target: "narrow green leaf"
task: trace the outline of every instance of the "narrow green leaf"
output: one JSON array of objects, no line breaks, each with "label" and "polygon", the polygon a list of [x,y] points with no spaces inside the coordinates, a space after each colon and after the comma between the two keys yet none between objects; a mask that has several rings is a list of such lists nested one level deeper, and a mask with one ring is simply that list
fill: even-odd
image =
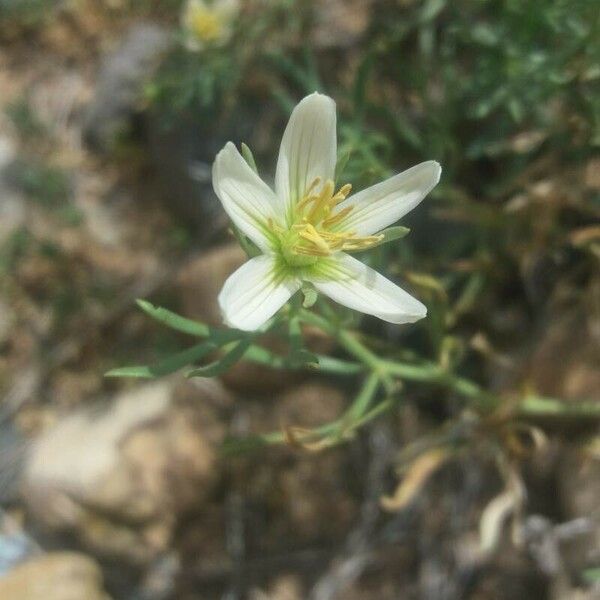
[{"label": "narrow green leaf", "polygon": [[410,233],[410,229],[406,227],[402,226],[394,226],[383,230],[384,239],[382,240],[381,244],[390,242],[395,240],[400,239],[406,236]]},{"label": "narrow green leaf", "polygon": [[382,240],[372,245],[365,249],[369,250],[375,247],[400,239],[404,237],[410,233],[410,229],[402,226],[395,226],[386,229],[381,232],[384,236]]},{"label": "narrow green leaf", "polygon": [[248,257],[248,258],[252,258],[260,255],[261,253],[260,249],[250,240],[231,222],[231,228],[238,242]]},{"label": "narrow green leaf", "polygon": [[203,357],[210,352],[216,349],[217,346],[211,342],[202,342],[183,351],[170,356],[152,365],[146,366],[133,366],[113,369],[104,374],[107,377],[157,378],[172,373],[186,366]]},{"label": "narrow green leaf", "polygon": [[135,302],[148,316],[173,329],[193,336],[202,337],[206,337],[210,335],[211,331],[209,327],[203,323],[185,318],[164,308],[155,306],[146,300],[139,299]]},{"label": "narrow green leaf", "polygon": [[261,346],[255,345],[250,346],[245,355],[245,359],[255,363],[279,369],[286,369],[285,358],[275,354]]},{"label": "narrow green leaf", "polygon": [[252,152],[246,144],[242,142],[241,145],[241,153],[247,164],[251,167],[254,172],[258,174],[257,166]]},{"label": "narrow green leaf", "polygon": [[291,353],[286,361],[291,368],[303,368],[301,367],[315,368],[319,368],[319,359],[317,355],[305,349],[298,349]]},{"label": "narrow green leaf", "polygon": [[205,366],[194,369],[187,374],[186,377],[214,377],[224,373],[242,358],[252,343],[252,338],[248,337],[239,341],[221,358]]},{"label": "narrow green leaf", "polygon": [[318,298],[318,294],[316,289],[311,284],[305,283],[302,287],[302,292],[304,296],[302,304],[303,308],[311,308],[316,302]]}]

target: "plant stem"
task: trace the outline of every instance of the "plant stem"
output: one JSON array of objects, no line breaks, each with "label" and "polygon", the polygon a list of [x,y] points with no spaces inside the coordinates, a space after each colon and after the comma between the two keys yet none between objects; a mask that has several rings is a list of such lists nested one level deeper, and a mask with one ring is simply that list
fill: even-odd
[{"label": "plant stem", "polygon": [[358,338],[355,334],[343,329],[339,329],[336,333],[336,337],[338,341],[348,352],[375,372],[380,373],[384,364],[383,360],[381,359],[366,347]]},{"label": "plant stem", "polygon": [[519,404],[517,410],[517,414],[522,417],[555,418],[581,418],[600,419],[600,403],[591,401],[567,403],[561,400],[533,395],[528,395]]},{"label": "plant stem", "polygon": [[380,378],[375,372],[371,372],[367,377],[360,391],[346,413],[348,421],[352,422],[360,418],[368,408],[375,395],[380,384]]},{"label": "plant stem", "polygon": [[[431,362],[423,362],[419,364],[412,364],[380,358],[364,345],[356,333],[343,329],[339,324],[332,322],[313,312],[303,310],[300,314],[301,319],[318,327],[335,338],[346,351],[357,359],[391,391],[389,375],[409,381],[416,381],[443,386],[472,401],[478,409],[488,413],[498,408],[503,402],[502,398],[483,389],[475,382],[445,370],[442,366]],[[589,418],[600,418],[600,403],[582,402],[569,404],[557,399],[528,395],[518,405],[517,414],[522,417]]]},{"label": "plant stem", "polygon": [[481,409],[487,410],[495,408],[498,402],[493,395],[487,392],[474,382],[470,380],[454,374],[446,370],[438,364],[426,362],[419,365],[414,365],[393,361],[385,361],[385,368],[391,373],[409,381],[417,381],[430,383],[444,386],[469,399],[476,401]]}]

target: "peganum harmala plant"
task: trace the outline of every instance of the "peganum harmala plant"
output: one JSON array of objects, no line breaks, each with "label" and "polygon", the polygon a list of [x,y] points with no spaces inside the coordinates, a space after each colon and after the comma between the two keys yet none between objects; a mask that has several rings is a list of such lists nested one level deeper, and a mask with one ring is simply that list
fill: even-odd
[{"label": "peganum harmala plant", "polygon": [[[402,400],[402,381],[413,381],[449,389],[463,398],[466,406],[481,417],[486,428],[496,419],[503,434],[520,425],[507,418],[539,414],[598,414],[598,406],[584,403],[570,406],[531,394],[509,404],[472,381],[454,373],[451,364],[442,359],[434,363],[415,354],[404,360],[377,343],[370,344],[327,299],[396,325],[411,323],[426,317],[427,307],[384,276],[350,255],[398,240],[409,231],[393,224],[422,201],[440,179],[441,167],[434,161],[427,161],[353,195],[349,184],[335,183],[336,149],[336,113],[333,99],[315,92],[303,99],[293,111],[282,139],[273,190],[259,178],[252,153],[244,144],[241,153],[229,142],[217,156],[213,168],[213,186],[232,222],[232,227],[249,260],[227,279],[218,299],[227,328],[212,328],[141,300],[137,302],[142,310],[168,327],[201,339],[197,344],[150,366],[125,367],[110,371],[107,376],[153,378],[187,368],[187,377],[214,377],[222,374],[242,359],[278,369],[311,369],[322,373],[361,379],[360,390],[344,414],[336,421],[308,431],[291,426],[282,431],[242,440],[231,440],[226,448],[232,452],[285,441],[313,450],[335,445],[350,438],[362,426]],[[302,333],[306,325],[317,328],[338,342],[346,357],[315,354],[306,348]],[[287,339],[288,353],[277,354],[260,344],[260,337],[268,332]],[[202,361],[217,352],[219,358],[207,363]]]}]

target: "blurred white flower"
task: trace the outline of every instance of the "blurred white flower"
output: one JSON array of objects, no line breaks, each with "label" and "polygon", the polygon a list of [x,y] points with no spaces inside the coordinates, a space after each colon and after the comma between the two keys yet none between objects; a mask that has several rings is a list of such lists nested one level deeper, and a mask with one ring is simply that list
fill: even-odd
[{"label": "blurred white flower", "polygon": [[424,162],[352,196],[350,185],[342,185],[336,193],[333,180],[337,151],[335,102],[327,96],[315,93],[303,99],[294,109],[282,139],[276,171],[274,192],[253,170],[230,141],[217,155],[213,168],[213,186],[227,213],[237,228],[257,245],[263,255],[252,258],[229,277],[218,298],[226,324],[242,330],[255,330],[265,322],[299,290],[303,282],[310,282],[320,292],[343,305],[397,324],[417,321],[426,315],[426,307],[394,283],[347,253],[365,249],[381,242],[383,236],[380,232],[417,206],[439,180],[442,167],[435,161]]},{"label": "blurred white flower", "polygon": [[184,34],[184,41],[186,48],[192,51],[199,51],[209,46],[220,46],[228,42],[233,32],[234,21],[239,12],[239,0],[215,0],[211,3],[204,0],[188,0],[184,5],[181,17],[181,24]]}]

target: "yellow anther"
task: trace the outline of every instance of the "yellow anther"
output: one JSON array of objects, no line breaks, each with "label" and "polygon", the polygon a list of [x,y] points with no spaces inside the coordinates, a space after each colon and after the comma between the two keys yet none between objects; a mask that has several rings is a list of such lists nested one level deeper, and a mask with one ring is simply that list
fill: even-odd
[{"label": "yellow anther", "polygon": [[349,194],[352,188],[351,184],[346,184],[331,198],[331,205],[334,206],[344,201]]},{"label": "yellow anther", "polygon": [[319,186],[321,182],[321,177],[316,177],[311,183],[308,187],[303,197],[297,205],[296,208],[297,211],[301,211],[303,209],[309,204],[316,201],[320,198],[320,194],[313,194],[315,188]]},{"label": "yellow anther", "polygon": [[323,257],[328,256],[332,253],[329,250],[325,251],[315,247],[309,248],[304,247],[300,246],[294,247],[293,253],[297,255],[309,256],[318,257]]},{"label": "yellow anther", "polygon": [[[315,259],[331,255],[334,252],[345,250],[349,251],[366,249],[381,241],[383,235],[358,237],[355,231],[331,231],[331,227],[335,225],[342,226],[344,220],[353,210],[353,206],[348,206],[334,214],[335,207],[347,198],[352,189],[351,184],[345,184],[336,193],[333,180],[326,180],[318,192],[314,192],[322,183],[321,178],[315,178],[307,188],[304,195],[294,208],[293,222],[288,225],[286,230],[271,219],[268,222],[269,228],[275,231],[282,241],[284,250],[290,260],[294,261],[294,257],[306,257]],[[298,264],[313,264],[302,262]]]},{"label": "yellow anther", "polygon": [[321,177],[317,176],[311,183],[308,187],[305,193],[305,196],[309,196],[314,190],[321,182]]},{"label": "yellow anther", "polygon": [[305,196],[302,200],[297,206],[296,209],[298,212],[302,212],[309,204],[314,203],[318,203],[321,197],[320,194],[316,195],[316,194]]},{"label": "yellow anther", "polygon": [[339,194],[343,195],[345,199],[348,195],[349,195],[352,189],[352,184],[348,183],[341,187],[338,193]]},{"label": "yellow anther", "polygon": [[312,222],[318,222],[321,211],[329,212],[331,203],[332,196],[334,189],[334,185],[331,180],[327,180],[324,185],[318,197],[314,201],[312,208],[306,216],[307,219]]},{"label": "yellow anther", "polygon": [[317,248],[323,252],[329,253],[330,249],[327,243],[321,236],[312,224],[309,223],[305,225],[305,230],[300,231],[299,235],[305,240],[313,244]]},{"label": "yellow anther", "polygon": [[323,226],[328,227],[340,222],[345,217],[353,210],[352,205],[343,209],[331,217],[327,218],[323,221]]},{"label": "yellow anther", "polygon": [[220,37],[223,27],[221,19],[216,11],[200,7],[195,7],[192,11],[188,18],[192,30],[197,37],[202,40],[207,42],[214,41]]},{"label": "yellow anther", "polygon": [[350,238],[347,243],[344,244],[343,249],[348,251],[357,250],[363,250],[373,246],[381,241],[385,237],[382,235],[378,235],[374,236],[368,236],[360,238]]}]

